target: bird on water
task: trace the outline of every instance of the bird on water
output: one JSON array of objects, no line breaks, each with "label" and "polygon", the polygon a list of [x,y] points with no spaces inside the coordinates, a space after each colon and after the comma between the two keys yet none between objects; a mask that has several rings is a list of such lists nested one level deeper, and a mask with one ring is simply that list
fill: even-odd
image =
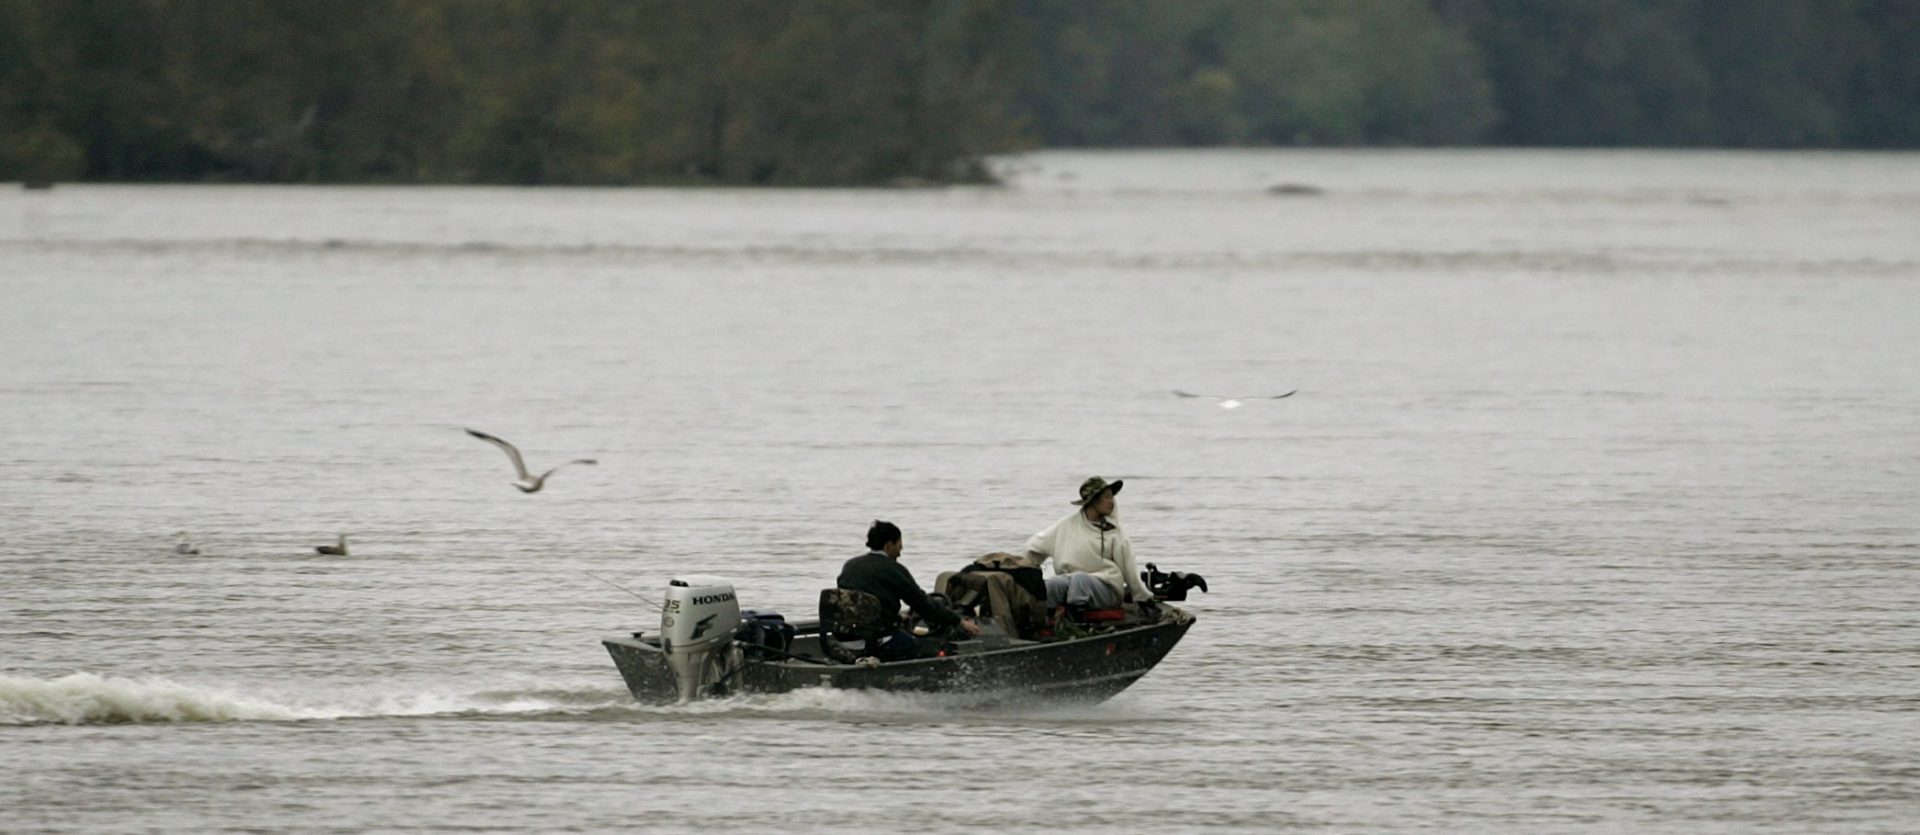
[{"label": "bird on water", "polygon": [[343,532],[337,535],[337,543],[334,545],[323,545],[314,547],[316,552],[321,555],[344,556],[349,555],[347,539]]}]

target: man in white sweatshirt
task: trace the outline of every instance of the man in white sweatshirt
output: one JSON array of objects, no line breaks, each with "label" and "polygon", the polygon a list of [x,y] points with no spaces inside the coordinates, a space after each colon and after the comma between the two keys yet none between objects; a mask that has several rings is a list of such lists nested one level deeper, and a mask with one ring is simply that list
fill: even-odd
[{"label": "man in white sweatshirt", "polygon": [[1128,539],[1115,518],[1116,495],[1124,485],[1122,479],[1109,482],[1095,475],[1081,484],[1079,500],[1071,502],[1081,508],[1031,537],[1026,546],[1027,555],[1038,565],[1051,557],[1056,574],[1045,581],[1051,608],[1104,609],[1119,607],[1127,590],[1131,589],[1135,602],[1152,600],[1152,594],[1141,581]]}]

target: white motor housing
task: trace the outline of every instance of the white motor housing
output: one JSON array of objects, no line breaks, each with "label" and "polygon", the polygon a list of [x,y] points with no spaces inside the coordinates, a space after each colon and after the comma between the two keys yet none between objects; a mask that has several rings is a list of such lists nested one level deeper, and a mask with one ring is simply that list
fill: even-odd
[{"label": "white motor housing", "polygon": [[672,579],[666,592],[662,615],[661,646],[678,681],[680,702],[690,701],[715,679],[725,675],[724,668],[731,667],[732,643],[740,624],[740,612],[733,585],[722,577],[689,575]]}]

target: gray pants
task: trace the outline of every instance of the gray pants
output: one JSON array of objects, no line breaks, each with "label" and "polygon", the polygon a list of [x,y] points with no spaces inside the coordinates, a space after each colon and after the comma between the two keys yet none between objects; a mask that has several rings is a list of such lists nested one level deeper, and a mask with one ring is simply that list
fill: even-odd
[{"label": "gray pants", "polygon": [[1119,607],[1122,603],[1119,594],[1102,580],[1090,574],[1076,572],[1071,574],[1048,576],[1045,581],[1050,608],[1065,605],[1087,609],[1103,609]]}]

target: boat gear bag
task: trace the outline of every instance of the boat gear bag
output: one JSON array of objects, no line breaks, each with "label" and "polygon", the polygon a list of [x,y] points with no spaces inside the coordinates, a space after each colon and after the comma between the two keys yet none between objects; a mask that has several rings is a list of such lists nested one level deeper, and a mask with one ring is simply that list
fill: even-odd
[{"label": "boat gear bag", "polygon": [[744,645],[746,657],[756,660],[775,660],[788,656],[798,630],[777,613],[763,613],[745,609],[741,614],[741,621],[734,640]]},{"label": "boat gear bag", "polygon": [[1006,626],[1013,637],[1031,639],[1047,626],[1047,615],[1044,594],[1038,598],[1029,593],[1009,572],[993,570],[955,572],[946,576],[942,592],[956,601],[970,601],[983,616],[989,616]]},{"label": "boat gear bag", "polygon": [[988,571],[1006,573],[1021,588],[1036,599],[1044,601],[1047,597],[1044,576],[1039,566],[1028,558],[997,551],[980,557],[963,569],[961,573],[970,573]]}]

